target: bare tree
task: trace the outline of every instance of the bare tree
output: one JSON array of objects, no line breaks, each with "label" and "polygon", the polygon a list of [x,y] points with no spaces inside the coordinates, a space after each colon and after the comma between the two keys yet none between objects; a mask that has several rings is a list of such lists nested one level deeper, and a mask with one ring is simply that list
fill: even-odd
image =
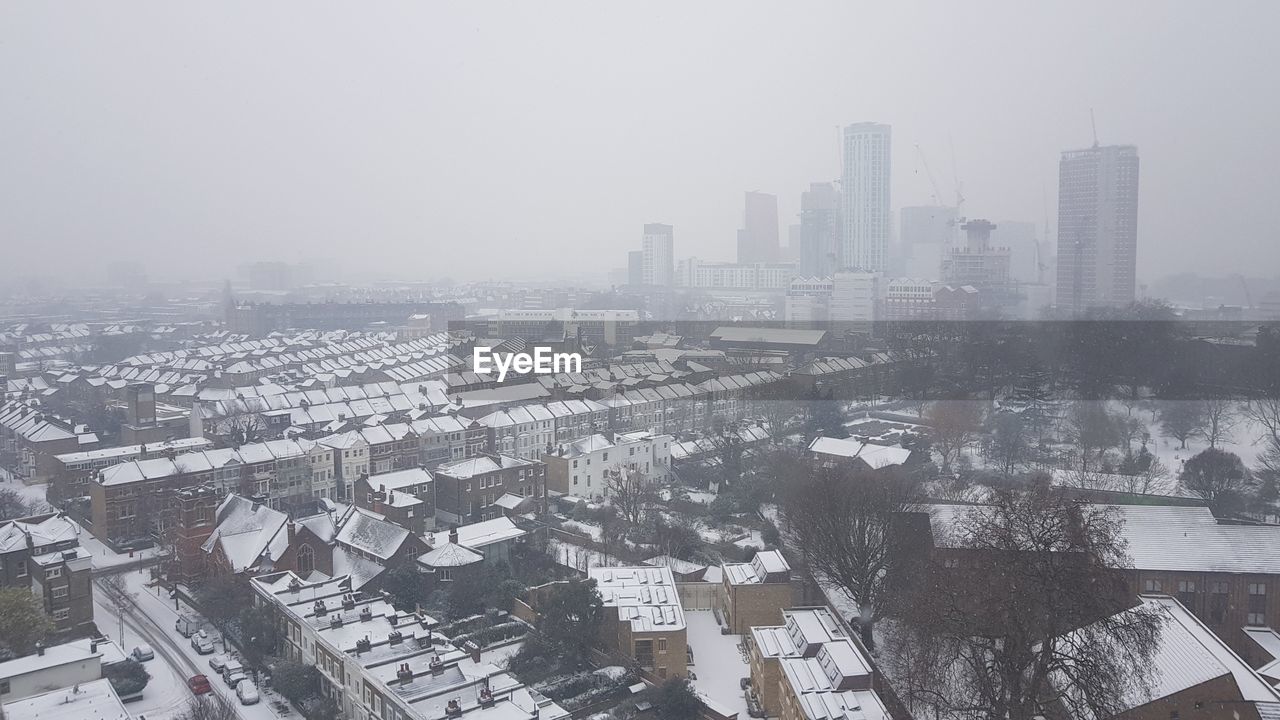
[{"label": "bare tree", "polygon": [[1233,432],[1240,419],[1237,413],[1237,403],[1233,400],[1222,398],[1210,398],[1200,401],[1201,415],[1203,422],[1200,433],[1208,442],[1211,448],[1216,448],[1219,443],[1231,441]]},{"label": "bare tree", "polygon": [[1265,397],[1253,399],[1241,406],[1240,410],[1243,417],[1259,430],[1258,441],[1268,443],[1274,448],[1280,448],[1280,397]]},{"label": "bare tree", "polygon": [[949,473],[964,451],[975,443],[981,434],[984,412],[983,405],[980,401],[957,400],[936,401],[927,408],[924,418],[930,426],[933,446],[941,456],[941,472]]},{"label": "bare tree", "polygon": [[265,420],[261,414],[244,409],[237,404],[236,408],[230,412],[216,424],[220,433],[236,446],[257,442],[264,440],[267,427]]},{"label": "bare tree", "polygon": [[124,618],[136,605],[136,594],[126,585],[123,574],[118,573],[104,576],[97,580],[99,587],[103,590],[103,594],[107,601],[118,617],[119,640],[123,647],[124,637]]},{"label": "bare tree", "polygon": [[987,446],[987,457],[997,463],[1004,474],[1012,474],[1030,460],[1032,454],[1031,441],[1032,429],[1020,413],[1006,412],[997,412],[988,416],[988,432],[991,440]]},{"label": "bare tree", "polygon": [[10,488],[0,488],[0,521],[3,521],[35,515],[47,509],[48,505],[42,502],[30,500],[18,492]]},{"label": "bare tree", "polygon": [[1185,449],[1187,440],[1199,433],[1203,427],[1204,421],[1201,405],[1193,401],[1173,401],[1164,404],[1159,411],[1162,432],[1165,436],[1179,440],[1181,448]]},{"label": "bare tree", "polygon": [[173,720],[239,720],[239,716],[234,706],[217,696],[212,694],[207,697],[195,697],[188,700],[185,709]]},{"label": "bare tree", "polygon": [[906,476],[882,471],[856,471],[844,465],[815,469],[814,475],[794,482],[789,486],[782,506],[784,523],[788,530],[788,538],[798,550],[817,580],[840,590],[858,605],[859,621],[864,644],[874,648],[873,624],[888,608],[889,584],[898,565],[907,561],[907,555],[898,544],[903,536],[894,531],[897,515],[914,506],[916,493]]},{"label": "bare tree", "polygon": [[1090,461],[1096,459],[1100,465],[1107,451],[1117,446],[1121,439],[1121,421],[1108,412],[1104,403],[1097,401],[1078,401],[1071,406],[1065,419],[1064,435],[1080,452],[1080,469],[1084,471],[1090,470]]},{"label": "bare tree", "polygon": [[656,500],[656,488],[651,479],[639,470],[632,468],[619,468],[606,471],[605,478],[606,497],[622,518],[633,528],[639,525],[645,514]]},{"label": "bare tree", "polygon": [[1151,659],[1159,643],[1161,616],[1147,605],[1132,608],[1123,569],[1128,563],[1118,519],[1109,508],[1076,504],[1064,493],[1044,486],[1027,491],[999,491],[991,504],[960,512],[941,542],[965,567],[930,561],[900,602],[901,613],[889,634],[885,668],[909,711],[918,717],[963,717],[978,720],[1033,720],[1047,707],[1064,709],[1063,717],[1110,717],[1127,708],[1126,700],[1150,688]]}]

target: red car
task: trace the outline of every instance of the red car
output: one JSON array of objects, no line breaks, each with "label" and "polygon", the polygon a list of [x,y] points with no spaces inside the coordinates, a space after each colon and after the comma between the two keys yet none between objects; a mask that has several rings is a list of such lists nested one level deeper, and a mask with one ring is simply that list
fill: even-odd
[{"label": "red car", "polygon": [[208,678],[203,674],[193,676],[187,680],[188,686],[194,694],[198,696],[211,692],[211,686]]}]

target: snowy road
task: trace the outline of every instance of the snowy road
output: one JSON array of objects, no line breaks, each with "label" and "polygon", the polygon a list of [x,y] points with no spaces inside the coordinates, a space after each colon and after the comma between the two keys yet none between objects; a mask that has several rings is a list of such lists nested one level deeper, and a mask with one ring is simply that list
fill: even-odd
[{"label": "snowy road", "polygon": [[128,706],[134,716],[144,715],[150,720],[165,720],[181,712],[192,695],[186,684],[186,679],[195,674],[208,675],[214,692],[233,707],[242,720],[276,720],[282,717],[297,717],[291,710],[286,716],[275,711],[265,693],[263,702],[250,706],[240,705],[234,691],[213,673],[208,664],[209,656],[198,655],[172,625],[177,615],[168,600],[157,596],[153,590],[144,586],[142,573],[126,573],[127,583],[132,594],[132,606],[124,612],[124,637],[120,638],[120,624],[110,591],[97,581],[94,588],[95,615],[101,630],[118,640],[126,653],[140,643],[147,643],[156,652],[156,658],[145,665],[153,678],[145,690],[143,699]]}]

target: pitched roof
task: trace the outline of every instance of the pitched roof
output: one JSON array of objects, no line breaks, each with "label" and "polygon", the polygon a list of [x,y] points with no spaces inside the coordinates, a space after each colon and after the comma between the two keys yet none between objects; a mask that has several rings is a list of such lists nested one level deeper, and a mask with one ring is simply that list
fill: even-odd
[{"label": "pitched roof", "polygon": [[224,499],[217,511],[218,523],[213,532],[201,547],[207,554],[220,547],[233,572],[237,573],[254,568],[263,560],[269,563],[279,559],[288,547],[288,536],[284,530],[288,520],[288,515],[235,494]]},{"label": "pitched roof", "polygon": [[483,560],[482,554],[456,543],[446,543],[420,556],[416,561],[425,566],[434,568],[459,567],[479,562]]},{"label": "pitched roof", "polygon": [[354,509],[343,521],[336,538],[339,544],[366,553],[384,561],[391,558],[399,549],[409,535],[409,531],[372,513],[359,508]]},{"label": "pitched roof", "polygon": [[78,538],[78,526],[60,513],[53,513],[8,521],[0,525],[0,553],[6,553],[26,547],[29,538],[34,548],[40,548]]}]

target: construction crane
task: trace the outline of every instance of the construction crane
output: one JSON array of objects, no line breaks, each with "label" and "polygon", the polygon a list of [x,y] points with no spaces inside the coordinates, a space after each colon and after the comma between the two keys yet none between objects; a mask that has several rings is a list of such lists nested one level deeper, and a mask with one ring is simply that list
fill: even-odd
[{"label": "construction crane", "polygon": [[1255,309],[1252,297],[1245,277],[1241,274],[1235,274],[1235,276],[1238,280],[1244,292],[1247,303],[1247,309],[1251,312]]},{"label": "construction crane", "polygon": [[933,191],[933,200],[936,205],[942,202],[941,197],[941,193],[921,146],[917,143],[915,146]]},{"label": "construction crane", "polygon": [[965,201],[962,191],[963,187],[958,178],[958,174],[956,158],[953,142],[949,135],[948,140],[951,154],[953,177],[953,181],[955,188],[956,201],[955,205],[957,218],[963,220],[962,207]]}]

